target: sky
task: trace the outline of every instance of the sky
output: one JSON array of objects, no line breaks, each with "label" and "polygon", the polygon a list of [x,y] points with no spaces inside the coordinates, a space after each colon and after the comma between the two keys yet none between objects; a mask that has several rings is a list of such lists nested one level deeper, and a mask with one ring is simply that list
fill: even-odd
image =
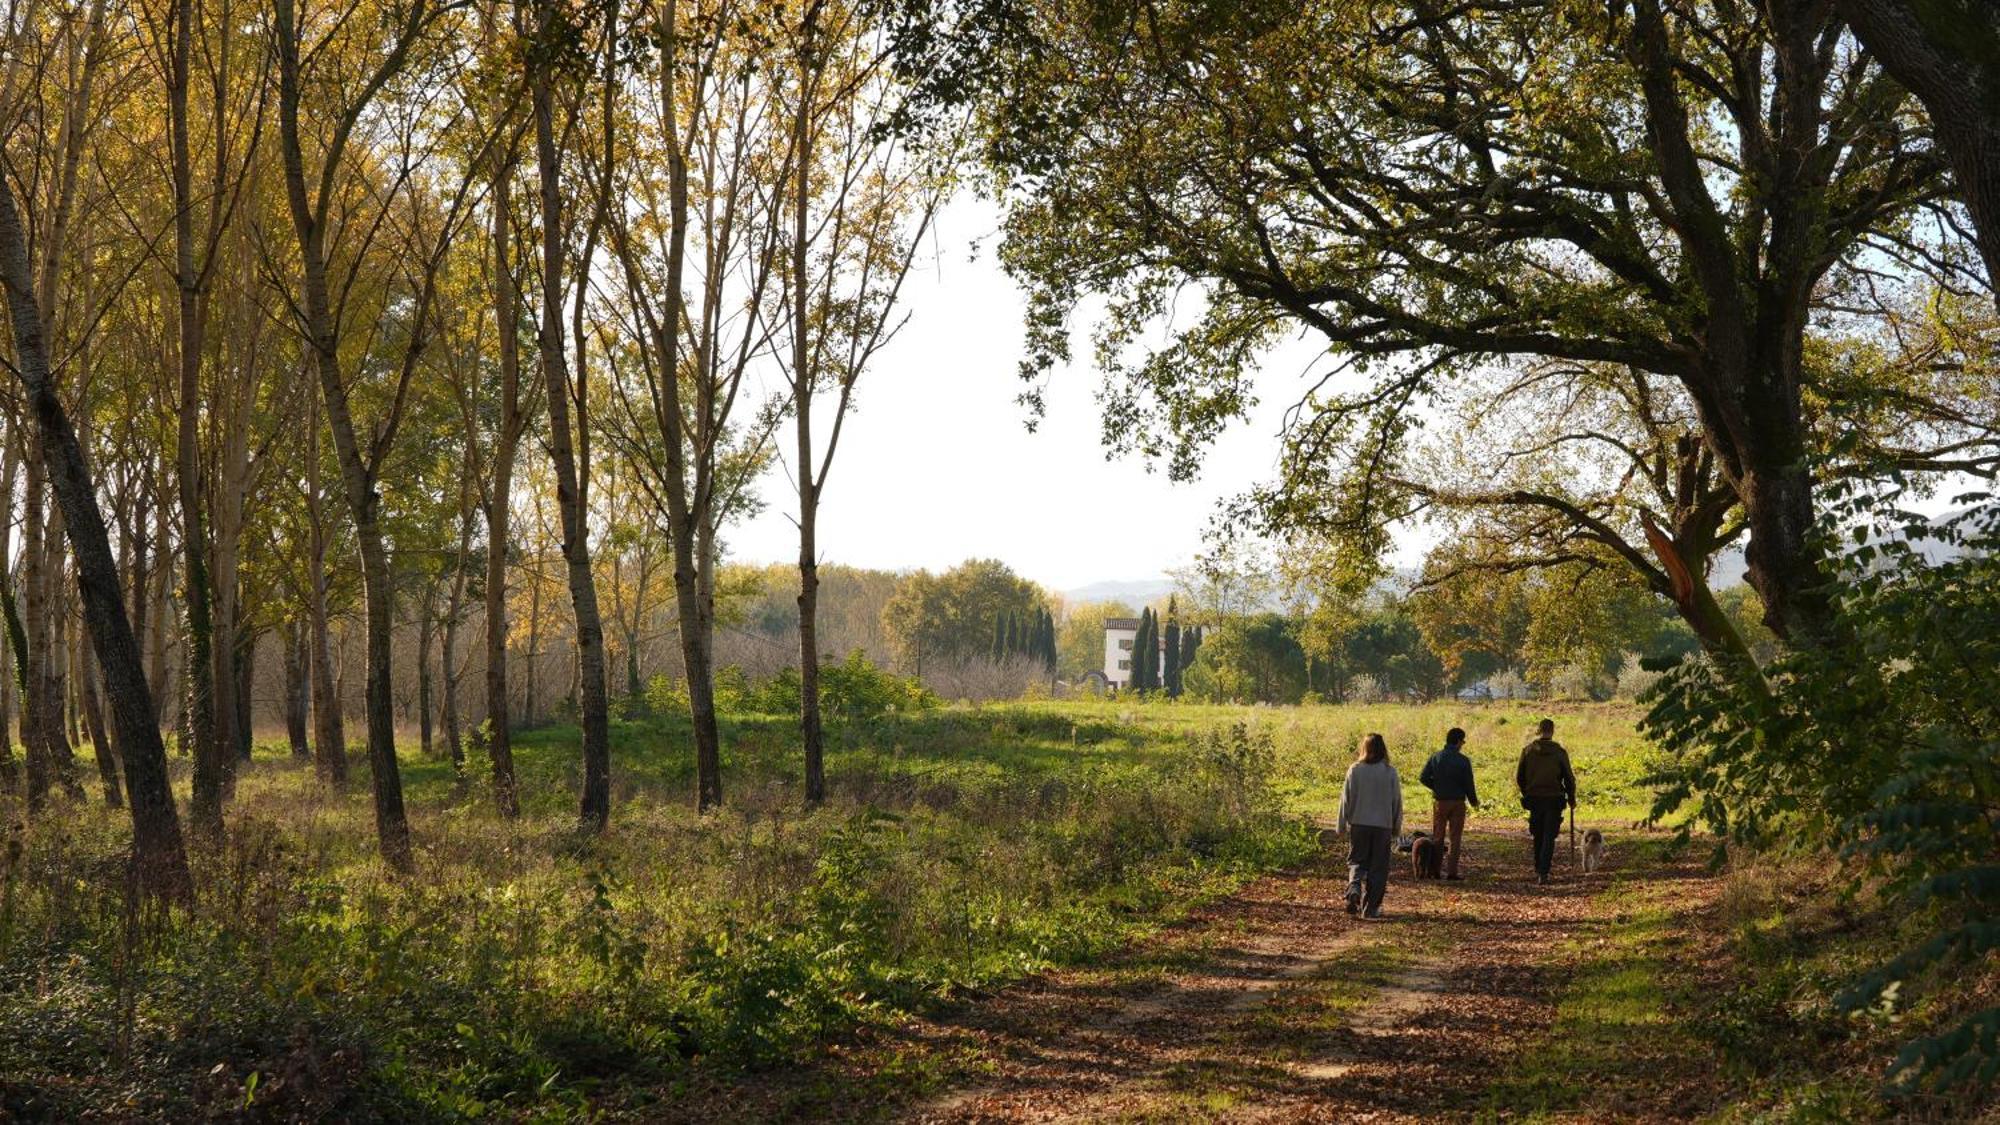
[{"label": "sky", "polygon": [[[1135,457],[1106,458],[1094,394],[1100,381],[1083,346],[1078,362],[1053,376],[1046,390],[1047,415],[1035,433],[1028,432],[1029,411],[1014,400],[1025,388],[1016,371],[1022,353],[1024,297],[996,261],[998,212],[985,201],[963,197],[939,215],[931,254],[905,286],[906,325],[863,378],[822,501],[819,529],[822,561],[891,570],[944,569],[971,557],[997,557],[1022,575],[1060,592],[1096,582],[1156,579],[1194,559],[1217,503],[1272,475],[1278,454],[1280,422],[1313,350],[1305,345],[1285,349],[1266,366],[1258,405],[1213,447],[1198,481],[1176,484]],[[744,562],[796,561],[795,487],[788,462],[773,469],[761,482],[764,511],[725,533],[731,559]]]}]

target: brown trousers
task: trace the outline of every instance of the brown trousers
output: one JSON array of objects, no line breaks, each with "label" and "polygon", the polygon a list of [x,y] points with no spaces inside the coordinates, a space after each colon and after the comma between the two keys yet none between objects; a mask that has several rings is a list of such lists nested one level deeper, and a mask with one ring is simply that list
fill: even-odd
[{"label": "brown trousers", "polygon": [[1463,799],[1451,800],[1434,800],[1431,836],[1444,846],[1448,839],[1445,867],[1447,877],[1457,877],[1460,872],[1460,860],[1462,848],[1462,836],[1467,814],[1467,801]]}]

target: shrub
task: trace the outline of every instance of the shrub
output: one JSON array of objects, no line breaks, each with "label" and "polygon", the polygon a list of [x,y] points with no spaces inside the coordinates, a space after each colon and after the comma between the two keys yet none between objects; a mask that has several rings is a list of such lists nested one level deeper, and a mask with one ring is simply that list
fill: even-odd
[{"label": "shrub", "polygon": [[1621,699],[1636,700],[1642,697],[1660,681],[1663,673],[1647,667],[1640,654],[1627,652],[1623,655],[1616,683],[1616,696]]},{"label": "shrub", "polygon": [[[1733,840],[1835,848],[1846,858],[1853,888],[1870,886],[1928,924],[1929,933],[1898,956],[1860,975],[1838,998],[1848,1012],[1906,1005],[1916,983],[1987,962],[2000,940],[2000,697],[1993,670],[2000,667],[2000,507],[1991,498],[1941,525],[1897,506],[1901,493],[1849,487],[1837,493],[1823,532],[1849,543],[1832,589],[1838,634],[1832,642],[1783,655],[1766,669],[1720,667],[1714,662],[1684,662],[1658,685],[1646,724],[1668,753],[1653,779],[1660,787],[1656,819],[1692,803],[1700,823]],[[1941,1031],[1916,1033],[1893,1062],[1889,1077],[1899,1086],[1989,1083],[2000,1074],[2000,1008],[1987,1008]]]}]

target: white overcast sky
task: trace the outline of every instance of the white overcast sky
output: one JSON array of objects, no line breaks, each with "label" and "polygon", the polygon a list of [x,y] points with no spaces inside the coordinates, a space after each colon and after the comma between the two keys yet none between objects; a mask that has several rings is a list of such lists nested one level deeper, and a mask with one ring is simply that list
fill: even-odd
[{"label": "white overcast sky", "polygon": [[[933,242],[936,252],[904,289],[909,322],[862,380],[822,504],[819,532],[822,561],[895,570],[944,569],[970,557],[994,557],[1053,590],[1071,589],[1094,582],[1154,579],[1195,556],[1218,502],[1271,475],[1279,449],[1277,430],[1314,350],[1304,344],[1282,350],[1267,366],[1261,403],[1213,448],[1198,481],[1177,485],[1133,456],[1107,460],[1094,393],[1100,384],[1079,325],[1078,362],[1055,376],[1046,390],[1047,414],[1036,433],[1028,433],[1017,366],[1022,354],[1022,295],[996,262],[998,211],[985,201],[962,197],[940,215]],[[762,480],[765,511],[725,533],[731,558],[743,562],[794,561],[797,556],[789,459]]]}]

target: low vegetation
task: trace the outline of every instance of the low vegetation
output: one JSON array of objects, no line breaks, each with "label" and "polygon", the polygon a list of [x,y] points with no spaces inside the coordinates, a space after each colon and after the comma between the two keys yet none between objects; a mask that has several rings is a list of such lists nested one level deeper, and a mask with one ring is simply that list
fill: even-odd
[{"label": "low vegetation", "polygon": [[437,761],[406,761],[419,856],[415,875],[389,881],[375,862],[364,800],[316,796],[309,772],[270,752],[242,775],[227,845],[197,854],[199,898],[188,915],[155,916],[120,878],[124,845],[115,814],[81,806],[10,836],[0,889],[0,1108],[19,1117],[71,1118],[93,1112],[214,1115],[249,1106],[274,1115],[470,1118],[495,1112],[582,1113],[590,1106],[638,1111],[699,1075],[741,1073],[810,1054],[857,1026],[1104,952],[1195,899],[1304,854],[1310,838],[1279,806],[1271,738],[1243,725],[1182,733],[1043,709],[995,708],[880,717],[835,728],[831,804],[802,814],[794,788],[796,739],[783,719],[740,716],[728,723],[725,762],[736,796],[723,812],[696,818],[684,727],[652,718],[613,726],[622,813],[614,832],[592,839],[573,832],[574,728],[551,728],[517,738],[524,815],[511,825],[490,814],[484,792]]},{"label": "low vegetation", "polygon": [[[1474,820],[1515,818],[1510,762],[1538,712],[1518,704],[1258,708],[1101,701],[878,709],[829,728],[831,802],[803,812],[796,791],[796,739],[787,717],[737,709],[724,719],[728,806],[698,818],[684,725],[637,712],[611,726],[619,821],[602,837],[575,832],[576,729],[558,724],[516,737],[523,814],[512,823],[495,816],[480,781],[437,759],[404,759],[419,856],[415,875],[389,879],[376,859],[365,794],[326,796],[280,747],[264,747],[240,779],[227,844],[196,852],[198,897],[191,912],[161,915],[125,882],[120,817],[88,804],[11,830],[0,858],[0,1109],[19,1118],[67,1119],[91,1114],[462,1119],[499,1114],[558,1118],[647,1112],[768,1077],[836,1050],[858,1031],[981,994],[1049,967],[1090,964],[1253,874],[1302,861],[1362,732],[1382,730],[1405,777],[1413,820],[1423,814],[1413,775],[1447,726],[1464,726],[1487,804]],[[1617,1043],[1665,1037],[1720,1067],[1706,1083],[1768,1107],[1862,1105],[1901,1037],[1963,1009],[1966,996],[1929,990],[1893,1015],[1844,1017],[1834,995],[1915,926],[1762,864],[1736,875],[1713,910],[1635,856],[1615,928],[1567,947],[1560,1042],[1543,1066],[1497,1077],[1496,1098],[1555,1111],[1594,1105],[1586,1090],[1641,1080]],[[1555,714],[1577,762],[1585,820],[1622,827],[1643,815],[1650,794],[1636,780],[1657,763],[1629,705],[1579,705]],[[931,1080],[924,1058],[895,1056],[879,1078],[904,1096]],[[1639,835],[1620,847],[1664,848],[1671,837]],[[1332,982],[1364,1003],[1368,979]]]}]

